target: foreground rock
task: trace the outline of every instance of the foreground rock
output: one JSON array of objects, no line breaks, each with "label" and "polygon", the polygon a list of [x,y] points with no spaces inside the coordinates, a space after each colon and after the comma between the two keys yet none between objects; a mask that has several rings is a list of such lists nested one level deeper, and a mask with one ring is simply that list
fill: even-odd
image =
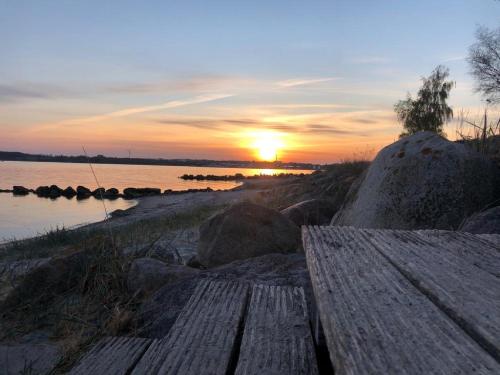
[{"label": "foreground rock", "polygon": [[50,260],[50,258],[40,258],[36,259],[30,259],[7,262],[0,262],[0,302],[6,299],[9,293],[17,287],[22,281],[24,276],[37,268],[47,264]]},{"label": "foreground rock", "polygon": [[289,253],[296,252],[300,247],[300,229],[291,221],[278,212],[252,203],[239,203],[207,220],[200,228],[200,239],[198,247],[197,260],[206,267],[213,267],[234,261],[264,255],[270,253]]},{"label": "foreground rock", "polygon": [[26,274],[15,288],[7,296],[0,306],[0,312],[3,308],[4,311],[29,301],[34,304],[50,301],[53,296],[56,296],[72,288],[80,282],[87,269],[89,262],[89,257],[84,251],[73,251],[51,259],[39,265]]},{"label": "foreground rock", "polygon": [[281,211],[282,214],[299,226],[306,225],[328,225],[336,212],[335,207],[330,201],[322,199],[311,199],[296,204]]},{"label": "foreground rock", "polygon": [[475,234],[500,234],[500,205],[480,213],[473,215],[467,219],[461,228],[461,232],[462,231]]},{"label": "foreground rock", "polygon": [[127,285],[131,293],[150,293],[165,285],[179,280],[180,279],[197,275],[199,271],[193,268],[180,265],[170,265],[158,260],[150,258],[140,258],[135,260],[134,260],[130,268],[127,279]]},{"label": "foreground rock", "polygon": [[50,373],[61,358],[61,351],[56,345],[48,343],[40,343],[34,344],[29,343],[25,344],[0,345],[0,374],[34,374],[41,375]]},{"label": "foreground rock", "polygon": [[448,141],[432,132],[421,132],[412,136],[406,137],[382,149],[370,166],[360,185],[353,184],[346,203],[333,220],[332,224],[371,228],[419,229],[429,228],[444,229],[457,229],[462,220],[498,198],[500,185],[498,169],[492,162],[465,145]]},{"label": "foreground rock", "polygon": [[234,262],[223,266],[200,272],[194,276],[190,276],[164,286],[151,296],[142,306],[140,310],[140,319],[145,325],[138,330],[141,337],[161,338],[166,335],[195,289],[198,282],[204,278],[209,277],[213,279],[228,280],[237,280],[243,282],[273,285],[286,285],[303,287],[309,300],[312,300],[312,291],[304,254],[268,254],[263,256]]}]

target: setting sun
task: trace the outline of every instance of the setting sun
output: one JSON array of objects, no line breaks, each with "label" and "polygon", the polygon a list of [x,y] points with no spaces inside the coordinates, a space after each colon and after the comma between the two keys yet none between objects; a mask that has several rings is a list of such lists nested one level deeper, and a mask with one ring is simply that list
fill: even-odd
[{"label": "setting sun", "polygon": [[272,161],[278,159],[279,153],[284,147],[284,142],[280,138],[279,134],[271,132],[258,132],[253,135],[254,141],[253,140],[252,148],[256,151],[256,155],[259,159],[267,161]]}]

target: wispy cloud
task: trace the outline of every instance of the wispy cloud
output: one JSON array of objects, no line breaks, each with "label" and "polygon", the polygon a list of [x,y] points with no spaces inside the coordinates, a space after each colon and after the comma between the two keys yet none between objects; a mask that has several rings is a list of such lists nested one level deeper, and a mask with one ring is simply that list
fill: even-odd
[{"label": "wispy cloud", "polygon": [[276,84],[281,87],[286,87],[284,88],[300,86],[317,84],[320,83],[328,82],[337,79],[334,77],[327,77],[323,78],[298,78],[279,81]]},{"label": "wispy cloud", "polygon": [[357,57],[350,59],[350,62],[356,64],[385,64],[390,62],[391,61],[389,58],[378,56],[360,56],[362,57]]},{"label": "wispy cloud", "polygon": [[456,55],[458,56],[453,56],[447,57],[442,60],[443,63],[455,62],[464,60],[468,57],[464,55]]},{"label": "wispy cloud", "polygon": [[136,107],[128,108],[99,115],[67,120],[60,123],[65,125],[76,124],[91,123],[119,117],[124,117],[137,114],[157,111],[174,108],[197,104],[218,100],[233,96],[232,94],[216,94],[212,95],[202,95],[186,100],[175,100],[156,105]]},{"label": "wispy cloud", "polygon": [[6,84],[0,84],[0,102],[4,102],[21,99],[44,99],[61,96],[67,93],[67,91],[59,87],[53,85],[19,82],[20,83]]}]

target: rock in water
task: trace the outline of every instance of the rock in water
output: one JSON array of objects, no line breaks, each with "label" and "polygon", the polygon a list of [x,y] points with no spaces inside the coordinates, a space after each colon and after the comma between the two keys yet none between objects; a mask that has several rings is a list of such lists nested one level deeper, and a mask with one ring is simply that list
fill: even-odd
[{"label": "rock in water", "polygon": [[12,191],[14,195],[28,195],[29,193],[29,189],[28,189],[23,186],[13,186],[13,187]]},{"label": "rock in water", "polygon": [[300,247],[301,236],[299,228],[291,221],[278,212],[252,203],[239,203],[207,220],[200,228],[200,238],[197,256],[199,262],[206,267],[212,267],[243,259],[260,256],[270,253],[287,253],[296,252]]},{"label": "rock in water", "polygon": [[83,186],[77,186],[76,193],[77,191],[77,198],[83,199],[81,198],[86,198],[90,197],[92,192],[87,188]]},{"label": "rock in water", "polygon": [[325,225],[329,224],[336,211],[335,212],[335,207],[330,201],[322,199],[313,199],[309,200],[306,200],[291,206],[281,211],[282,214],[299,226],[304,225]]},{"label": "rock in water", "polygon": [[50,188],[47,186],[39,186],[35,191],[36,194],[40,197],[49,197],[50,193]]},{"label": "rock in water", "polygon": [[463,225],[460,230],[466,232],[477,234],[500,234],[500,205],[479,213],[473,215],[467,219]]},{"label": "rock in water", "polygon": [[71,198],[75,196],[78,193],[70,186],[67,187],[67,188],[63,190],[61,194],[67,198]]},{"label": "rock in water", "polygon": [[465,218],[499,197],[499,171],[492,162],[463,144],[451,142],[432,132],[420,132],[414,135],[403,138],[381,150],[370,166],[362,182],[353,186],[360,186],[356,191],[350,191],[342,209],[337,213],[332,221],[333,225],[349,225],[368,228],[421,229],[429,228],[442,229],[456,229]]},{"label": "rock in water", "polygon": [[119,193],[118,189],[114,188],[110,188],[104,191],[104,197],[110,199],[117,198],[119,194]]},{"label": "rock in water", "polygon": [[49,189],[49,197],[52,198],[57,198],[61,196],[63,191],[63,190],[56,185],[51,185]]},{"label": "rock in water", "polygon": [[150,258],[140,258],[133,261],[128,274],[127,283],[129,289],[132,293],[139,292],[148,293],[156,290],[166,284],[171,283],[183,278],[196,275],[199,271],[196,269],[180,265],[168,265],[161,261]]},{"label": "rock in water", "polygon": [[124,196],[127,198],[131,199],[146,196],[150,196],[157,195],[161,194],[161,189],[157,188],[125,188],[123,192]]}]

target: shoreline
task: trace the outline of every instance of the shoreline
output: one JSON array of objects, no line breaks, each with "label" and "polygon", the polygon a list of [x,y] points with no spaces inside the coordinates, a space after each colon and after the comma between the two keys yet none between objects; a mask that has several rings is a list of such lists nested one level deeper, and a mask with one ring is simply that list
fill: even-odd
[{"label": "shoreline", "polygon": [[[270,179],[263,180],[248,180],[244,181],[232,189],[194,192],[186,191],[174,194],[164,194],[126,199],[128,201],[136,201],[133,206],[122,210],[120,209],[108,212],[109,218],[100,220],[93,222],[85,222],[62,228],[68,232],[74,232],[99,229],[104,229],[108,224],[112,227],[129,225],[139,221],[163,217],[168,218],[180,213],[186,212],[198,209],[202,207],[213,207],[224,205],[232,204],[245,199],[253,199],[261,192],[279,184],[283,183],[283,179],[270,180]],[[4,248],[10,244],[15,243],[23,243],[40,239],[56,228],[46,229],[45,233],[16,239],[8,239],[5,241],[0,241],[0,249]],[[92,196],[87,199],[98,199]],[[41,199],[49,199],[51,198],[38,197]],[[106,199],[101,201],[106,203]],[[289,178],[288,181],[295,178]]]}]

